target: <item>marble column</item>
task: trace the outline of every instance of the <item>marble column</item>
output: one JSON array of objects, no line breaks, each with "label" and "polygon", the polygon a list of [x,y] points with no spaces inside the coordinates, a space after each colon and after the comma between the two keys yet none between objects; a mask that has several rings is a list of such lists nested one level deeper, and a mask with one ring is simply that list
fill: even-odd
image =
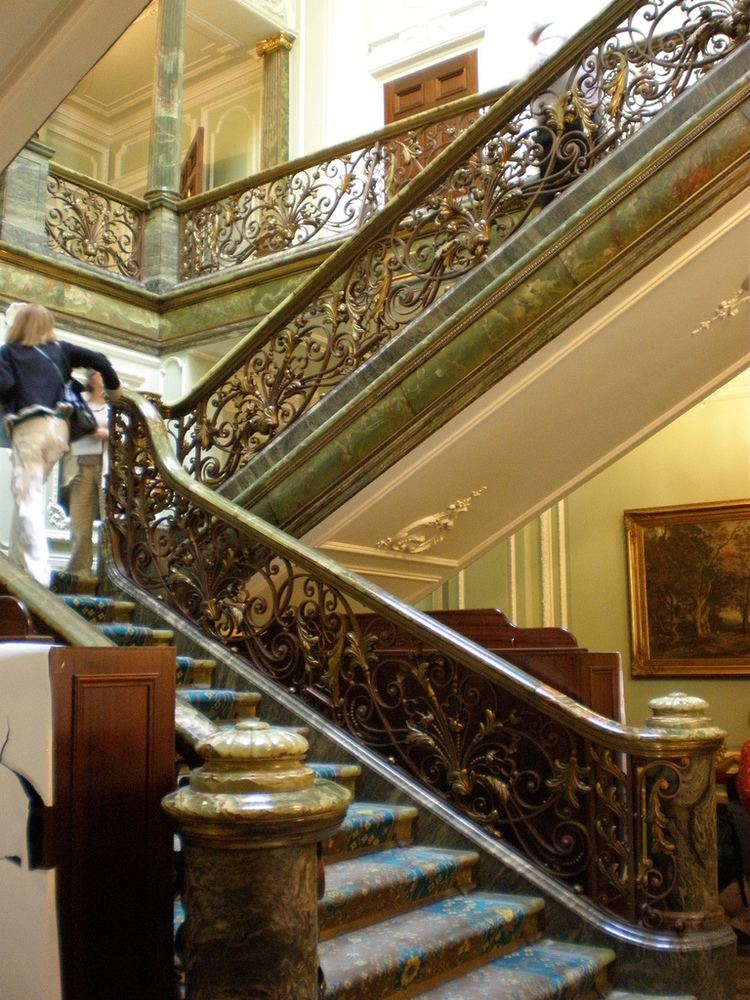
[{"label": "marble column", "polygon": [[145,195],[148,205],[144,237],[143,278],[146,286],[155,291],[165,291],[174,286],[179,277],[179,220],[177,210],[179,195],[181,166],[184,44],[186,0],[160,0],[151,144],[149,156],[148,189]]},{"label": "marble column", "polygon": [[45,225],[47,212],[49,163],[54,151],[36,139],[31,139],[0,176],[0,239],[19,247],[39,252],[47,252],[48,246]]},{"label": "marble column", "polygon": [[257,54],[263,61],[263,88],[261,170],[289,160],[289,54],[293,44],[293,37],[282,31],[278,35],[260,42],[256,50]]},{"label": "marble column", "polygon": [[319,990],[317,948],[317,842],[331,836],[339,826],[352,796],[346,788],[316,777],[301,759],[309,747],[300,733],[276,728],[254,718],[238,723],[232,730],[220,730],[197,745],[205,765],[191,773],[190,786],[166,796],[163,805],[181,830],[185,865],[185,904],[184,957],[188,1000],[214,1000],[218,997],[263,997],[267,1000],[317,1000]]}]

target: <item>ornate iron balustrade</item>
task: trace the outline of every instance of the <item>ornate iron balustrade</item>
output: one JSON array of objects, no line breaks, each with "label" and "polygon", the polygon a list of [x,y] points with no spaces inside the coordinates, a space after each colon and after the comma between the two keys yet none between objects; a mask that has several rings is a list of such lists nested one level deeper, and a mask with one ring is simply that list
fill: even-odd
[{"label": "ornate iron balustrade", "polygon": [[505,87],[412,117],[405,123],[397,124],[318,153],[273,168],[251,178],[196,196],[180,205],[182,279],[186,279],[223,270],[285,250],[345,236],[357,230],[431,160],[492,105]]},{"label": "ornate iron balustrade", "polygon": [[143,201],[57,165],[50,172],[47,189],[49,197],[46,224],[49,246],[55,252],[83,263],[90,264],[114,274],[137,279],[141,273],[141,249],[146,205]]},{"label": "ornate iron balustrade", "polygon": [[[749,0],[618,0],[538,71],[510,91],[438,155],[297,289],[294,296],[280,305],[180,402],[168,408],[184,467],[202,482],[219,487],[328,391],[367,360],[565,188],[748,38]],[[380,190],[388,185],[381,170]]]},{"label": "ornate iron balustrade", "polygon": [[626,922],[666,932],[714,926],[721,918],[716,906],[716,858],[713,760],[723,735],[715,729],[639,730],[603,719],[395,599],[194,481],[175,456],[169,431],[152,404],[125,390],[114,415],[108,518],[116,561],[123,574],[298,696],[371,749],[395,763],[489,834],[510,844],[607,913]]}]

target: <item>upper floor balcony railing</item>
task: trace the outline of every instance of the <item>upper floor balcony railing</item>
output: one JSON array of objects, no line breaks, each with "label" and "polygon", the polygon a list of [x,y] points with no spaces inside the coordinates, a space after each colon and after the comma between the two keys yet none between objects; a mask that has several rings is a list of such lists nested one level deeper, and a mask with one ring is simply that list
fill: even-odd
[{"label": "upper floor balcony railing", "polygon": [[191,198],[180,204],[181,272],[182,280],[220,271],[293,248],[340,239],[356,231],[430,161],[492,105],[507,87],[458,101],[312,155],[273,168],[255,176]]},{"label": "upper floor balcony railing", "polygon": [[[205,483],[219,487],[325,394],[380,349],[559,194],[748,39],[750,0],[617,0],[540,68],[487,108],[487,97],[461,102],[369,138],[266,173],[250,182],[205,194],[182,205],[183,268],[187,276],[215,273],[288,247],[327,243],[344,233],[351,234],[295,292],[268,315],[180,401],[166,408],[185,468]],[[137,275],[144,205],[98,185],[87,194],[78,176],[56,169],[49,183],[57,203],[47,226],[56,249],[119,274]]]},{"label": "upper floor balcony railing", "polygon": [[141,260],[146,202],[58,165],[54,165],[50,171],[47,184],[48,198],[46,227],[49,246],[56,253],[113,274],[135,279],[141,276]]}]

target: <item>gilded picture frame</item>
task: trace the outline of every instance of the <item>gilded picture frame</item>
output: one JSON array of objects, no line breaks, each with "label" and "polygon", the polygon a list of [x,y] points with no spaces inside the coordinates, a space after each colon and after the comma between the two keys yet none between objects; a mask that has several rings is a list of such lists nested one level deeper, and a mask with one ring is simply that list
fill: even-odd
[{"label": "gilded picture frame", "polygon": [[627,546],[633,676],[750,676],[750,500],[730,501],[624,511]]}]

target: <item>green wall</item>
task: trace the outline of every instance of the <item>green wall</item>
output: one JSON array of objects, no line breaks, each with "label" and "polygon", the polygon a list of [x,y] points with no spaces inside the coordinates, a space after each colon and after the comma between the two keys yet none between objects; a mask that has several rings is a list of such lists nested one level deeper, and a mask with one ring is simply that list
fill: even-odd
[{"label": "green wall", "polygon": [[570,627],[584,646],[620,650],[623,654],[625,697],[628,721],[639,726],[649,715],[648,700],[660,694],[677,689],[704,697],[710,703],[710,716],[728,732],[728,746],[738,746],[750,737],[750,677],[741,679],[673,678],[655,680],[631,677],[626,554],[623,514],[625,509],[750,498],[750,372],[699,404],[568,497],[567,505],[570,566],[569,606]]},{"label": "green wall", "polygon": [[748,678],[671,678],[655,680],[630,676],[630,646],[626,546],[623,514],[628,509],[750,498],[750,370],[671,423],[569,496],[564,504],[564,544],[555,536],[551,557],[543,557],[538,520],[490,551],[464,571],[461,583],[450,581],[421,607],[499,607],[525,627],[543,624],[542,581],[546,574],[554,608],[553,622],[568,626],[581,645],[593,650],[617,650],[622,654],[627,722],[641,726],[649,716],[648,700],[676,689],[703,697],[709,702],[711,718],[728,732],[727,745],[737,747],[750,737],[750,661]]}]

